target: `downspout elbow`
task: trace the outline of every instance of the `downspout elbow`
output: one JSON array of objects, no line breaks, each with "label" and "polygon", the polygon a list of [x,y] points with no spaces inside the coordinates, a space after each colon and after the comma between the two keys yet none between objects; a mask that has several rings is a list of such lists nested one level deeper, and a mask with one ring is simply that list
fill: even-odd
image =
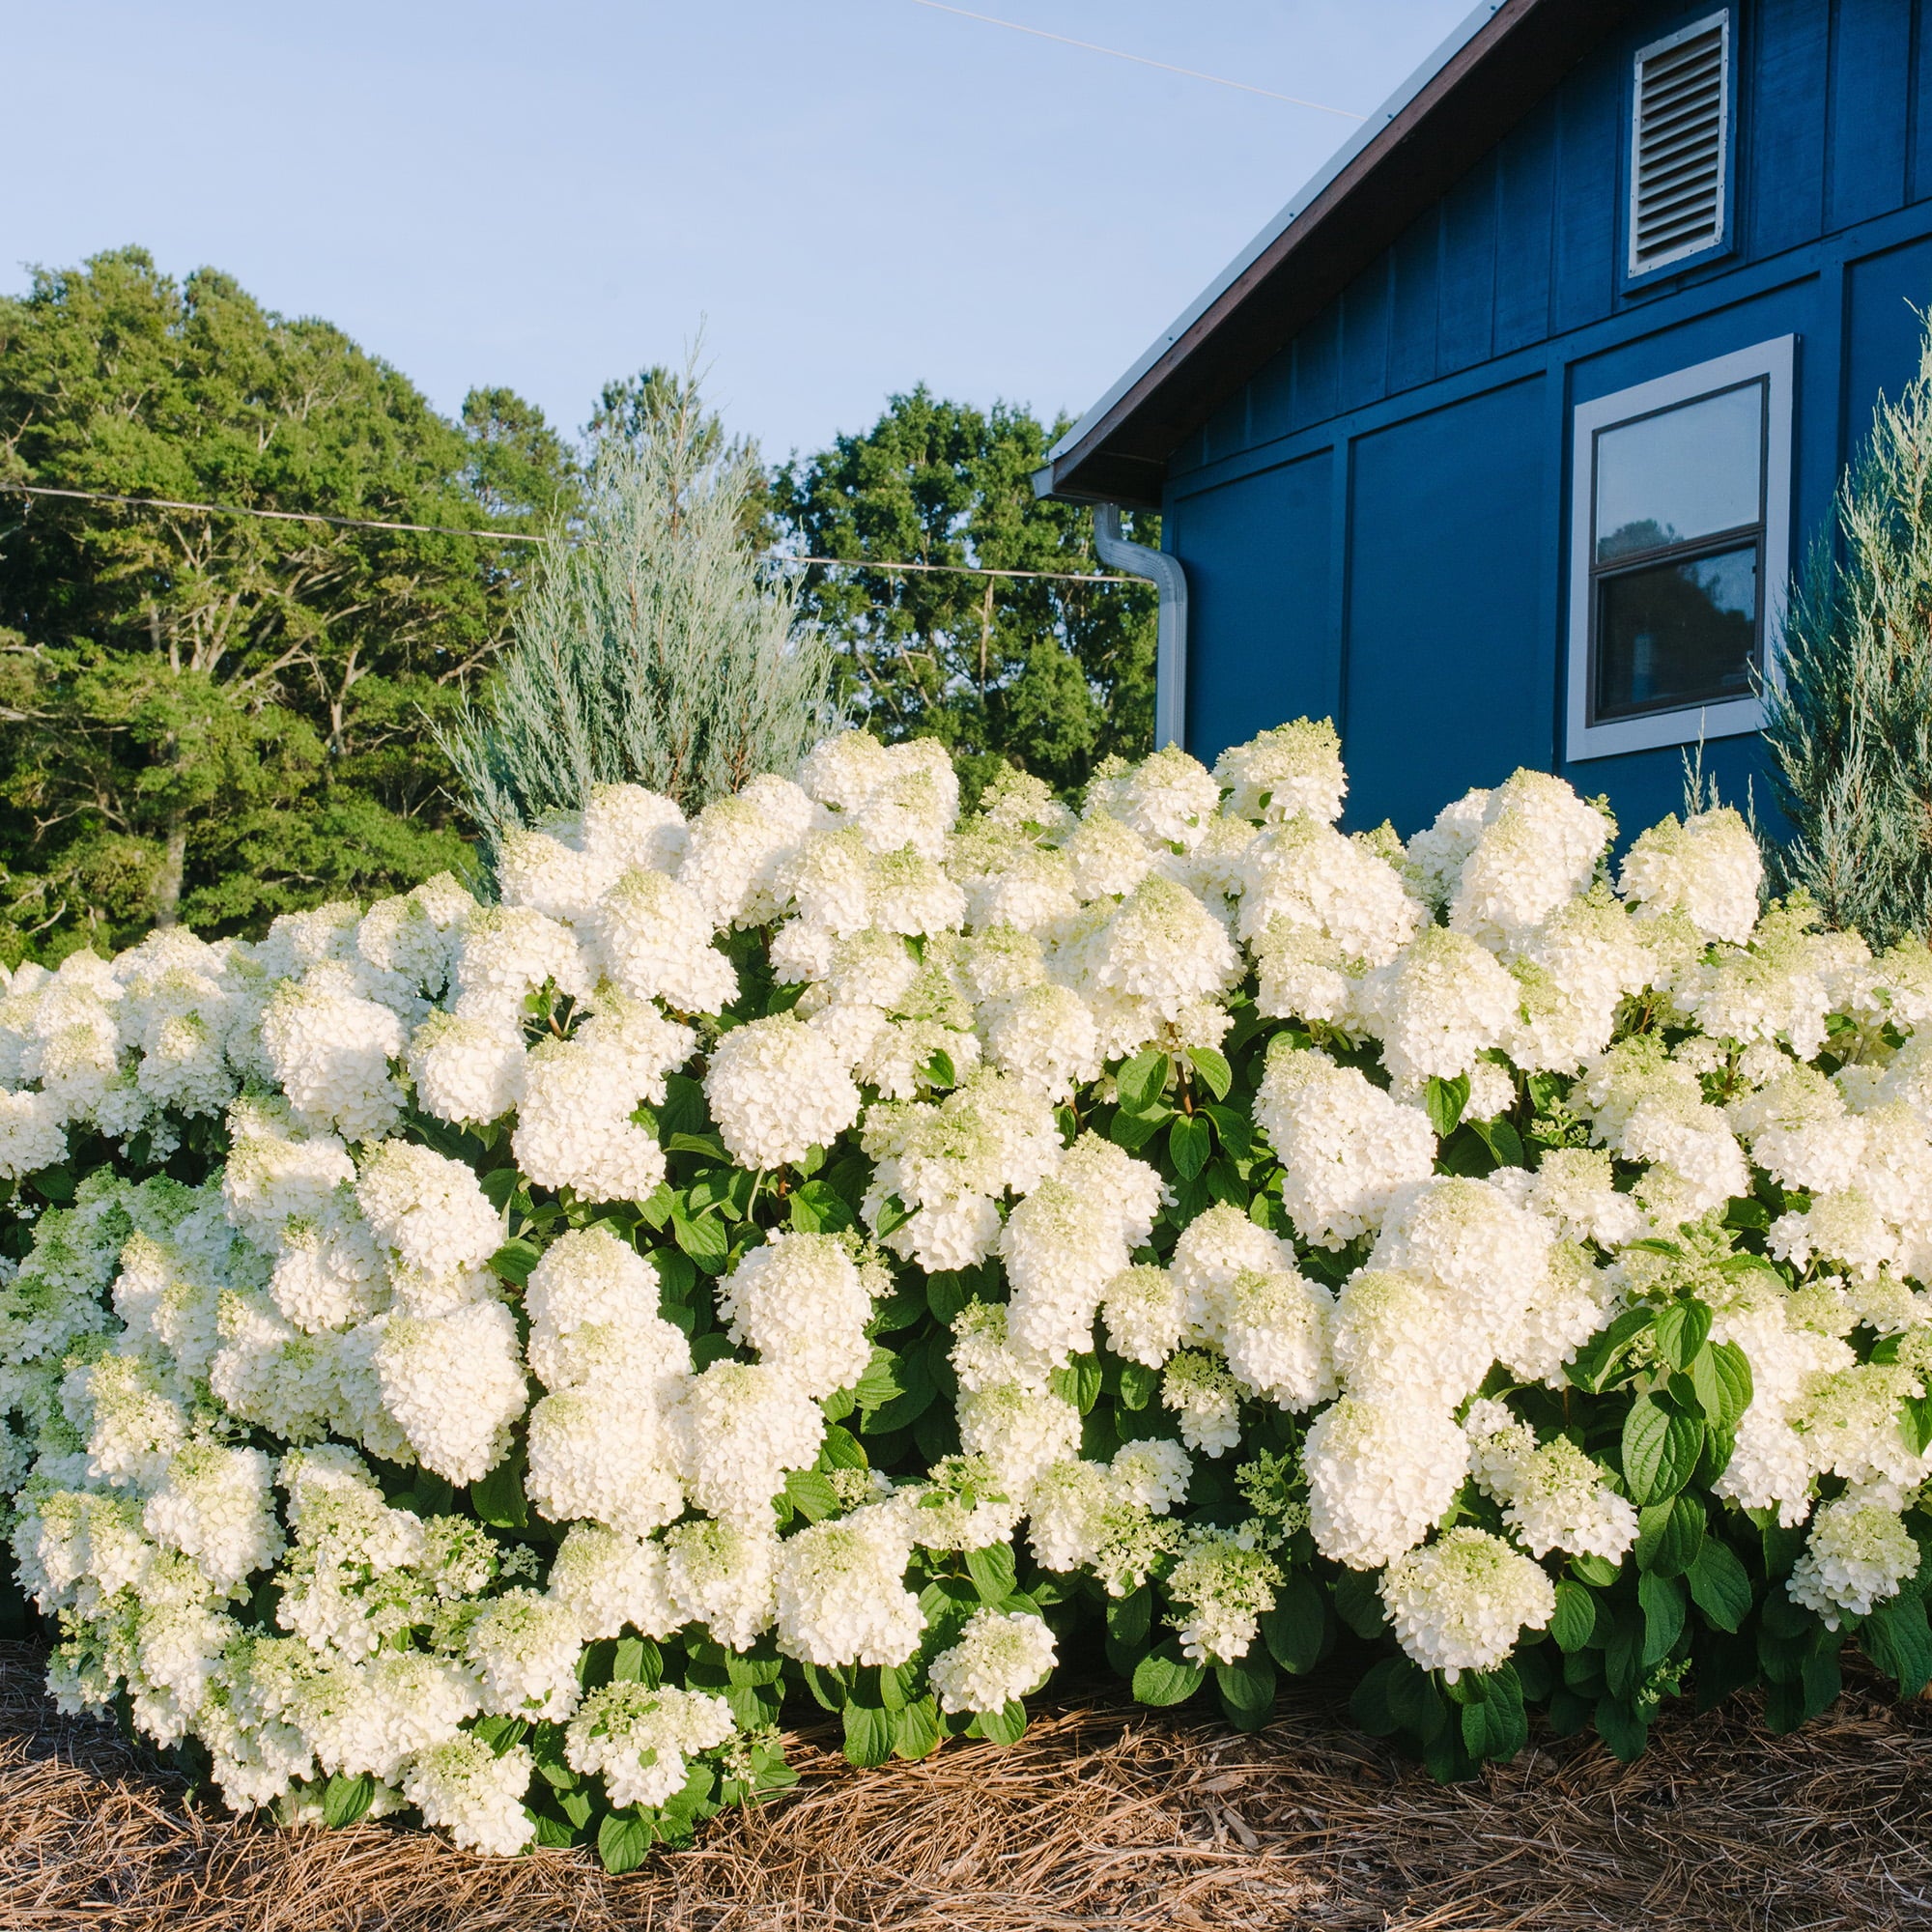
[{"label": "downspout elbow", "polygon": [[1170,554],[1126,540],[1122,534],[1121,512],[1117,503],[1099,503],[1094,506],[1094,540],[1097,556],[1108,570],[1151,581],[1158,590],[1154,748],[1185,745],[1185,698],[1188,622],[1188,596],[1185,573],[1179,559]]}]

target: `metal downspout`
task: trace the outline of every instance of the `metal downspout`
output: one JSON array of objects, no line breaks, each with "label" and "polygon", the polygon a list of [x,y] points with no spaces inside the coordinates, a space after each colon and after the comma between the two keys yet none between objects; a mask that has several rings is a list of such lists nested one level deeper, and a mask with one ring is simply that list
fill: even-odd
[{"label": "metal downspout", "polygon": [[1123,539],[1118,504],[1097,502],[1094,507],[1095,553],[1106,569],[1145,579],[1154,582],[1158,594],[1154,749],[1184,745],[1187,641],[1187,586],[1183,567],[1175,555]]}]

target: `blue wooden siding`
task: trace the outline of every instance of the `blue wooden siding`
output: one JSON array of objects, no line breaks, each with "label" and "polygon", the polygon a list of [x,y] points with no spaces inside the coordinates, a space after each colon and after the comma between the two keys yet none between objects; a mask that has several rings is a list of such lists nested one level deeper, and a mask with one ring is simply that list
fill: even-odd
[{"label": "blue wooden siding", "polygon": [[[1202,756],[1304,709],[1337,714],[1351,770],[1350,823],[1392,817],[1407,833],[1450,795],[1523,763],[1562,769],[1585,792],[1606,791],[1631,826],[1677,806],[1681,758],[1671,750],[1559,766],[1570,410],[1576,403],[1777,334],[1799,336],[1793,510],[1797,548],[1829,517],[1833,488],[1881,389],[1895,389],[1917,365],[1918,324],[1909,305],[1932,300],[1932,0],[1737,0],[1736,251],[1634,291],[1621,275],[1630,59],[1635,48],[1714,8],[1661,3],[1575,71],[1175,454],[1169,469],[1165,527],[1194,584],[1188,739]],[[1758,766],[1755,739],[1714,744],[1706,762],[1737,795]]]}]

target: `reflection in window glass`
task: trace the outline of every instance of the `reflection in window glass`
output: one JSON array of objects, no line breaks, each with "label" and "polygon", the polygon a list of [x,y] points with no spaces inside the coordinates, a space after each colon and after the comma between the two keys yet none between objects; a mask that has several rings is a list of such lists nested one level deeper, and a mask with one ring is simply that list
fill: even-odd
[{"label": "reflection in window glass", "polygon": [[1599,433],[1597,440],[1596,557],[1599,562],[1752,525],[1760,519],[1764,384],[1751,384]]},{"label": "reflection in window glass", "polygon": [[1690,560],[1671,560],[1599,579],[1595,716],[1599,720],[1748,696],[1757,632],[1757,547],[1753,545]]}]

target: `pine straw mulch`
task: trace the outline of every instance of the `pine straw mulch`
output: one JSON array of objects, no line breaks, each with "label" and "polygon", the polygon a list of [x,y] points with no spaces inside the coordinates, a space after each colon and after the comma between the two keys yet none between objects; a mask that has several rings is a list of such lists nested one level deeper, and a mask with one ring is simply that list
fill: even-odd
[{"label": "pine straw mulch", "polygon": [[1064,1932],[1089,1927],[1401,1928],[1401,1932],[1569,1932],[1569,1928],[1809,1928],[1932,1926],[1932,1704],[1899,1710],[1861,1683],[1822,1721],[1783,1740],[1763,1732],[1747,1700],[1702,1719],[1667,1716],[1643,1760],[1621,1767],[1594,1743],[1539,1737],[1517,1762],[1468,1785],[1441,1789],[1378,1743],[1356,1735],[1321,1687],[1293,1689],[1263,1734],[1096,1701],[1043,1714],[1015,1749],[954,1744],[924,1764],[854,1773],[822,1729],[797,1739],[800,1792],[766,1811],[716,1822],[699,1845],[614,1881],[580,1853],[494,1861],[459,1854],[430,1834],[384,1825],[294,1833],[228,1816],[99,1723],[59,1719],[41,1693],[39,1655],[27,1645],[0,1645],[0,1927],[114,1932],[166,1926],[204,1932],[566,1932],[658,1928],[665,1932]]}]

